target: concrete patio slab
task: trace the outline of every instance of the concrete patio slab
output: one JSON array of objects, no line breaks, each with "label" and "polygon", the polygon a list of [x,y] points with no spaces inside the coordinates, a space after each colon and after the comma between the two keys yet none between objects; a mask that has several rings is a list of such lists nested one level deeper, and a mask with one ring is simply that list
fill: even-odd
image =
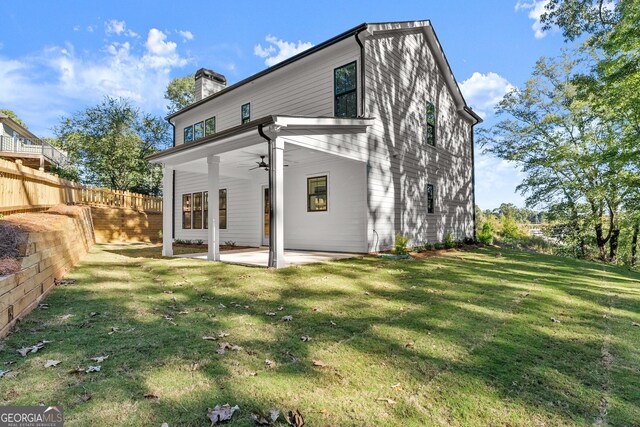
[{"label": "concrete patio slab", "polygon": [[[285,261],[287,266],[294,265],[300,265],[324,262],[361,256],[363,254],[312,251],[292,250],[284,250]],[[247,249],[241,249],[221,252],[221,262],[253,266],[267,267],[268,263],[268,248],[251,248]],[[173,255],[176,257],[193,258],[207,260],[207,253],[196,253],[190,254]]]}]

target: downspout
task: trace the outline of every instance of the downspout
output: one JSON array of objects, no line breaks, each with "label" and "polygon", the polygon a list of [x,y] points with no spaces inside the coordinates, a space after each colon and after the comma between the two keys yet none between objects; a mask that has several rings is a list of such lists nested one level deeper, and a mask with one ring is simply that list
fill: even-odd
[{"label": "downspout", "polygon": [[[176,177],[175,170],[172,170],[172,178],[173,182],[172,195],[172,239],[175,239],[175,191]],[[171,121],[170,119],[166,119],[172,128],[172,146],[175,147],[176,143],[175,139],[176,133],[175,125]]]},{"label": "downspout", "polygon": [[[472,184],[472,236],[475,243],[477,237],[476,232],[476,209],[475,186],[475,152],[474,129],[475,125],[481,123],[481,120],[477,119],[471,126],[471,154],[472,176],[471,175]],[[470,112],[466,108],[465,106],[465,111]]]},{"label": "downspout", "polygon": [[[273,246],[273,227],[274,217],[273,213],[272,192],[272,186],[273,180],[272,169],[270,166],[268,169],[268,180],[269,202],[269,253],[268,266],[271,266],[274,259]],[[262,123],[258,127],[258,131],[259,135],[267,141],[268,149],[268,164],[271,165],[272,163],[272,155],[271,151],[272,142],[270,138],[264,133]],[[264,200],[264,193],[259,196]],[[260,239],[262,240],[262,231]]]},{"label": "downspout", "polygon": [[368,24],[365,24],[364,28],[355,33],[355,37],[356,41],[360,47],[360,72],[361,94],[361,112],[360,117],[365,117],[365,83],[365,50],[364,45],[360,39],[359,36],[360,33],[368,28]]}]

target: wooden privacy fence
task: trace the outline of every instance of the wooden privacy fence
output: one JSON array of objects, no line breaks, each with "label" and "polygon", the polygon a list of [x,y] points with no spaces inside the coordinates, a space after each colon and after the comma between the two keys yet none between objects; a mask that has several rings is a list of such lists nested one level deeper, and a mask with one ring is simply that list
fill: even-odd
[{"label": "wooden privacy fence", "polygon": [[85,204],[95,206],[103,206],[127,208],[143,212],[162,212],[162,198],[123,191],[118,191],[81,185],[75,182],[67,180],[15,163],[0,159],[0,213],[5,214],[42,210],[58,204]]}]

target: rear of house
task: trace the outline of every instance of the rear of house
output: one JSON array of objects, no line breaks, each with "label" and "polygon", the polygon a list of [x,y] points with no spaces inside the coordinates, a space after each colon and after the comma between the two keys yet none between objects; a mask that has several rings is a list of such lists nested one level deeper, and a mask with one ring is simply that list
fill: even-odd
[{"label": "rear of house", "polygon": [[274,251],[286,249],[367,252],[390,249],[397,233],[410,236],[412,244],[440,241],[449,232],[459,239],[473,236],[473,125],[480,120],[466,105],[428,20],[402,23],[363,24],[227,88],[225,77],[205,69],[196,73],[196,103],[169,117],[175,128],[174,147],[149,157],[165,168],[165,206],[174,208],[165,212],[167,247],[170,238],[219,242],[231,241],[244,246],[270,246]]}]

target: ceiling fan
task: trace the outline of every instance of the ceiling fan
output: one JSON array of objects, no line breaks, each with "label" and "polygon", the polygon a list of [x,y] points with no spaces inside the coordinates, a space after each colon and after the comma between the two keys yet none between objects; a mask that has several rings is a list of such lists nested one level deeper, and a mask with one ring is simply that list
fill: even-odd
[{"label": "ceiling fan", "polygon": [[[262,155],[260,156],[261,160],[260,162],[256,161],[257,166],[254,167],[249,169],[250,170],[254,170],[259,168],[263,168],[266,171],[270,170],[269,169],[269,164],[264,161],[264,160],[266,156]],[[290,165],[285,164],[284,167],[288,167]]]}]

